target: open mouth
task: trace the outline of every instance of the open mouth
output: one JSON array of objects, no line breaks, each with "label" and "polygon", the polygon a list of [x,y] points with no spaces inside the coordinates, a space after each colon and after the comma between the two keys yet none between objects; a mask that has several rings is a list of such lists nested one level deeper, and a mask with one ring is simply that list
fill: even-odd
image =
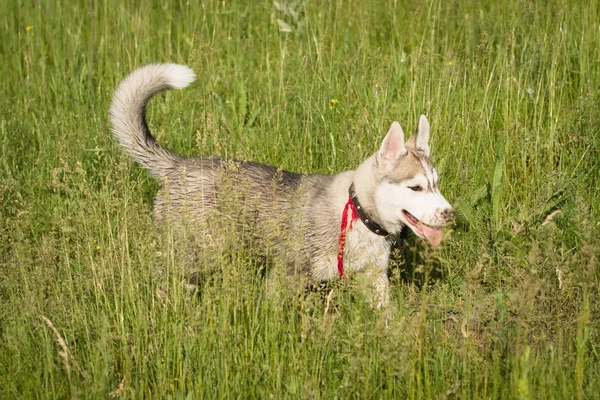
[{"label": "open mouth", "polygon": [[437,246],[441,243],[442,237],[442,230],[430,226],[424,223],[419,220],[406,210],[402,210],[402,213],[408,223],[412,226],[414,231],[419,235],[426,238],[433,246]]}]

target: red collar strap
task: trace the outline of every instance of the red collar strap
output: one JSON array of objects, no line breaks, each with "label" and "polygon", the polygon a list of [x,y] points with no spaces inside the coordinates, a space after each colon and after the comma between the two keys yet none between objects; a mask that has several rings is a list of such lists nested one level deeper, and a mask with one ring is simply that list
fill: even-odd
[{"label": "red collar strap", "polygon": [[[343,210],[340,228],[340,232],[338,244],[338,271],[341,277],[345,277],[343,262],[345,242],[346,234],[347,230],[352,230],[353,222],[360,218],[357,212],[351,197],[350,197],[347,202]],[[349,227],[348,226],[348,209],[352,210],[351,211],[351,217]]]}]

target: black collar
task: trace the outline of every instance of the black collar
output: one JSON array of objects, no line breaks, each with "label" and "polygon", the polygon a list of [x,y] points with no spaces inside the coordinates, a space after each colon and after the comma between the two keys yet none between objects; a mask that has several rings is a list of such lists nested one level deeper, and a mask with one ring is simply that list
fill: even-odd
[{"label": "black collar", "polygon": [[353,182],[349,188],[349,196],[353,204],[360,219],[365,226],[372,232],[380,236],[384,236],[388,239],[392,238],[394,235],[390,233],[368,216],[359,202],[354,188],[354,184]]}]

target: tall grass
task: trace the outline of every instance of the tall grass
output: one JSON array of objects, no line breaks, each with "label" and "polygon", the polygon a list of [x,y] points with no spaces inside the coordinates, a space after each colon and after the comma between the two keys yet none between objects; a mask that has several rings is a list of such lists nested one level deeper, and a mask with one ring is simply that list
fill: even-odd
[{"label": "tall grass", "polygon": [[[100,2],[2,1],[0,27],[0,205],[0,397],[166,398],[595,398],[600,388],[599,338],[600,158],[600,8],[597,2],[559,1],[410,1],[250,2]],[[151,219],[152,199],[158,185],[122,155],[111,138],[106,111],[117,82],[138,65],[162,61],[185,63],[198,72],[198,82],[184,91],[162,95],[150,104],[149,123],[162,144],[184,155],[212,154],[267,163],[295,171],[331,173],[353,168],[376,149],[391,121],[396,120],[412,131],[420,113],[427,113],[432,126],[432,153],[441,173],[442,192],[459,210],[459,219],[441,250],[432,250],[414,239],[399,253],[392,274],[393,303],[386,312],[374,311],[355,289],[353,279],[277,300],[266,296],[258,265],[241,253],[222,259],[196,295],[186,289],[178,242],[167,232],[159,232]]]}]

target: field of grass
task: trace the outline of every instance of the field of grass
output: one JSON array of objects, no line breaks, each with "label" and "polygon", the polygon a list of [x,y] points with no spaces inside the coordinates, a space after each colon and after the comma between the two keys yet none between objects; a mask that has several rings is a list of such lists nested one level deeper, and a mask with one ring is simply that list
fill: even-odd
[{"label": "field of grass", "polygon": [[[0,0],[0,262],[0,398],[457,398],[596,399],[600,390],[600,187],[600,5],[594,1],[403,1],[391,0],[154,2],[143,0],[117,2]],[[254,262],[240,253],[223,260],[197,296],[186,289],[178,244],[155,226],[151,214],[157,182],[121,153],[109,131],[107,109],[117,83],[132,70],[149,62],[184,62],[196,71],[199,79],[188,89],[159,96],[149,105],[148,121],[162,144],[185,155],[212,154],[266,163],[294,171],[332,173],[353,169],[376,149],[393,119],[411,133],[421,112],[427,114],[432,127],[432,155],[440,172],[441,190],[460,214],[441,248],[433,250],[414,238],[398,255],[392,273],[392,305],[384,312],[375,310],[355,291],[353,278],[298,296],[270,299]]]}]

